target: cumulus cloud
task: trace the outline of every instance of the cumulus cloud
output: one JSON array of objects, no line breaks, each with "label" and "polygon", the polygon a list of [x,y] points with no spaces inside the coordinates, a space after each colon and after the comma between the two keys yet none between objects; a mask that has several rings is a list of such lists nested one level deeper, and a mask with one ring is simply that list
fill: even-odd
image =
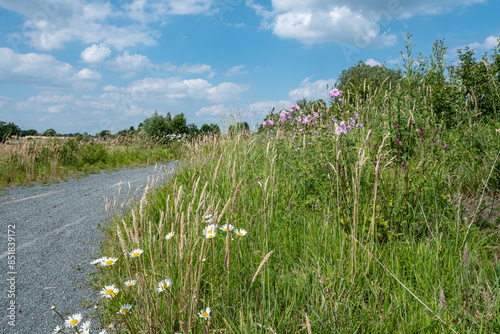
[{"label": "cumulus cloud", "polygon": [[109,61],[109,63],[113,69],[121,71],[125,71],[132,72],[144,70],[146,67],[150,67],[152,65],[150,60],[146,56],[139,54],[129,54],[128,52],[124,52],[124,54],[120,55]]},{"label": "cumulus cloud", "polygon": [[372,58],[370,58],[366,60],[365,63],[366,64],[370,66],[381,66],[379,65],[383,64],[378,61]]},{"label": "cumulus cloud", "polygon": [[81,70],[74,76],[78,79],[83,80],[99,80],[103,77],[102,76],[100,73],[87,68]]},{"label": "cumulus cloud", "polygon": [[106,58],[110,56],[111,52],[111,49],[105,45],[99,44],[101,45],[93,44],[92,46],[88,47],[81,53],[81,57],[84,62],[94,64],[103,62]]},{"label": "cumulus cloud", "polygon": [[60,61],[51,55],[32,53],[23,54],[15,53],[11,48],[0,48],[0,81],[19,82],[28,82],[40,84],[55,85],[68,84],[76,71],[72,65]]},{"label": "cumulus cloud", "polygon": [[224,114],[227,109],[223,104],[217,104],[219,105],[214,105],[207,107],[203,107],[199,110],[196,112],[196,116],[201,117],[207,118],[207,116],[211,118],[215,116],[219,116]]},{"label": "cumulus cloud", "polygon": [[349,2],[337,0],[272,0],[271,8],[267,8],[250,0],[246,0],[247,5],[253,8],[262,19],[262,27],[272,30],[274,34],[282,38],[296,39],[307,45],[330,42],[349,45],[358,48],[378,46],[389,46],[395,44],[396,36],[383,28],[388,21],[398,19],[406,19],[416,15],[436,15],[450,10],[457,6],[467,6],[485,0],[441,0],[437,1],[425,0],[420,1],[376,0],[354,0]]},{"label": "cumulus cloud", "polygon": [[321,99],[326,100],[328,97],[328,91],[327,87],[334,87],[336,79],[318,80],[314,82],[309,82],[310,78],[308,77],[301,82],[299,87],[289,92],[289,95],[292,100],[298,100],[304,98],[313,100],[317,99]]},{"label": "cumulus cloud", "polygon": [[487,50],[491,50],[495,48],[499,43],[499,36],[488,36],[483,43],[475,42],[468,45],[470,49],[486,51]]}]

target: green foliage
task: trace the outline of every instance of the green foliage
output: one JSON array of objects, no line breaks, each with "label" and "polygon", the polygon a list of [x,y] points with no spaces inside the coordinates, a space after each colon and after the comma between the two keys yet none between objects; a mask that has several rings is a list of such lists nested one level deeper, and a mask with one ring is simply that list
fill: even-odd
[{"label": "green foliage", "polygon": [[173,119],[169,113],[165,116],[159,114],[155,111],[154,115],[150,118],[148,118],[140,124],[140,128],[147,134],[153,138],[156,138],[156,140],[165,142],[168,141],[168,135],[177,134],[189,134],[190,130],[187,124],[185,117],[183,113],[175,115]]},{"label": "green foliage", "polygon": [[205,133],[218,134],[222,131],[220,131],[220,127],[216,124],[212,123],[210,124],[203,124],[201,128],[200,129],[200,133]]},{"label": "green foliage", "polygon": [[342,72],[338,78],[337,88],[349,94],[345,95],[351,97],[357,94],[365,98],[367,97],[367,91],[371,87],[375,87],[380,90],[385,90],[398,84],[402,76],[400,71],[388,68],[384,66],[371,66],[360,60],[357,64]]},{"label": "green foliage", "polygon": [[246,132],[251,131],[247,122],[237,122],[235,125],[231,124],[228,129],[228,134],[233,136],[243,132]]},{"label": "green foliage", "polygon": [[50,129],[45,130],[42,135],[43,136],[51,137],[55,137],[57,134],[55,130],[50,128]]},{"label": "green foliage", "polygon": [[8,122],[0,121],[0,142],[4,142],[9,138],[13,136],[18,136],[22,133],[20,128],[12,122],[6,123]]}]

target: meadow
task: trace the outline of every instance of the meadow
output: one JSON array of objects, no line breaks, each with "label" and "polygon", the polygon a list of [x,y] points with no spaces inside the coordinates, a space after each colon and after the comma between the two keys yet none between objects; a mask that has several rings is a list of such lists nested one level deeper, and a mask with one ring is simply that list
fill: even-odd
[{"label": "meadow", "polygon": [[[427,63],[415,62],[408,43],[403,76],[398,83],[373,85],[365,81],[355,89],[342,91],[336,88],[325,90],[326,101],[315,101],[267,115],[258,133],[240,133],[232,137],[209,137],[184,143],[182,149],[183,165],[168,182],[155,191],[148,189],[131,211],[115,215],[106,229],[107,240],[102,247],[102,257],[94,260],[98,273],[93,283],[102,299],[96,306],[96,320],[104,328],[101,333],[484,333],[500,333],[500,251],[498,194],[500,182],[500,126],[494,106],[488,115],[463,82],[453,82],[454,76],[439,77],[448,67],[440,67],[439,49]],[[65,331],[83,332],[91,325],[75,314],[67,318]],[[497,95],[498,72],[489,72],[497,60],[493,59],[486,68],[492,79],[485,84]]]},{"label": "meadow", "polygon": [[4,143],[0,143],[0,187],[24,185],[28,185],[39,182],[56,182],[67,177],[82,177],[89,173],[96,173],[102,170],[111,170],[123,167],[129,167],[153,164],[177,159],[181,138],[170,140],[168,145],[158,143],[147,135],[138,133],[133,135],[115,136],[99,140],[93,138],[49,137],[35,136],[11,138]]}]

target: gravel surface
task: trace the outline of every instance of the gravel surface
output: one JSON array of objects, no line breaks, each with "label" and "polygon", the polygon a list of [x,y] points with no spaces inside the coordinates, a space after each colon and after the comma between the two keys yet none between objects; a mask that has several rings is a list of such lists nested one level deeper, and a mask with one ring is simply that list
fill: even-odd
[{"label": "gravel surface", "polygon": [[[58,310],[65,316],[81,312],[87,321],[93,310],[92,302],[100,299],[97,292],[91,289],[89,282],[95,271],[90,261],[98,256],[100,243],[104,236],[98,229],[99,225],[105,224],[106,216],[104,197],[111,199],[115,198],[120,202],[126,201],[137,188],[145,185],[148,177],[155,175],[162,180],[166,179],[166,172],[174,167],[175,163],[171,163],[158,168],[152,167],[128,169],[110,172],[103,172],[79,179],[71,179],[55,184],[8,188],[0,194],[0,218],[2,229],[0,236],[0,302],[2,306],[0,328],[0,334],[17,333],[52,333],[57,325],[63,326],[63,321],[50,310],[51,305],[56,305]],[[140,187],[135,196],[143,194]],[[97,318],[92,323],[97,324]]]}]

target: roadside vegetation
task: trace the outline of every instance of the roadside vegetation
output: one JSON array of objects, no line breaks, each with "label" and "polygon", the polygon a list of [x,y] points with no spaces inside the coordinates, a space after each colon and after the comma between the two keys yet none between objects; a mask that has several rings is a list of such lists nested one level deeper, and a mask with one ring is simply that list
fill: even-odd
[{"label": "roadside vegetation", "polygon": [[[168,182],[153,192],[148,186],[132,211],[116,215],[107,228],[101,256],[93,261],[97,268],[96,287],[101,299],[95,321],[112,333],[493,333],[500,331],[500,238],[499,221],[500,150],[499,89],[500,57],[498,48],[478,61],[470,49],[459,53],[460,63],[453,66],[445,62],[446,47],[438,40],[429,59],[415,54],[408,38],[401,71],[389,74],[390,82],[372,79],[387,72],[385,68],[363,68],[375,76],[343,76],[340,87],[325,89],[325,100],[299,101],[288,109],[267,115],[257,134],[237,131],[229,141],[215,136],[184,143],[184,164]],[[77,313],[67,318],[64,332],[83,332],[81,316]],[[361,73],[362,62],[345,73]]]},{"label": "roadside vegetation", "polygon": [[169,114],[165,117],[156,113],[151,117],[146,119],[136,130],[132,127],[114,134],[105,129],[93,137],[87,133],[65,134],[59,135],[52,129],[48,129],[41,134],[34,130],[22,130],[15,123],[0,122],[0,187],[32,184],[38,182],[51,182],[70,177],[78,177],[103,170],[146,165],[153,165],[159,162],[166,162],[179,159],[183,153],[183,143],[187,142],[200,135],[215,134],[221,132],[216,124],[206,125],[200,130],[193,124],[186,124],[186,119],[182,113],[172,118]]}]

